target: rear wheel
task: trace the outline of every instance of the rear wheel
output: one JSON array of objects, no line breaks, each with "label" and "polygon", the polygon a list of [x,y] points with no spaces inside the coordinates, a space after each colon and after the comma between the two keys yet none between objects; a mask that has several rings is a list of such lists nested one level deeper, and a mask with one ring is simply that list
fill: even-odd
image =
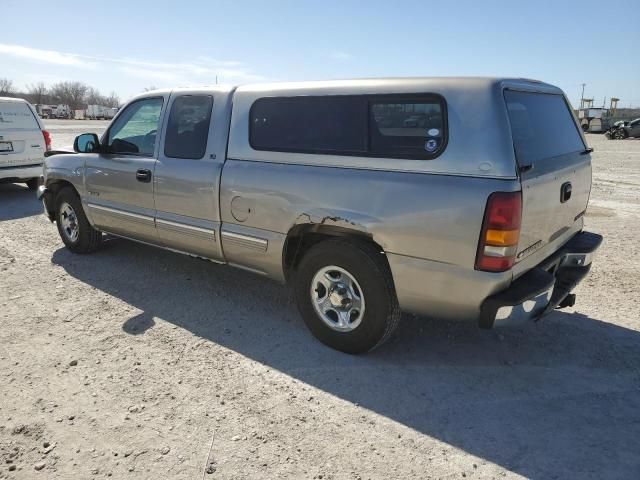
[{"label": "rear wheel", "polygon": [[30,179],[25,182],[27,186],[29,189],[34,191],[37,190],[38,186],[38,180],[37,178],[34,178]]},{"label": "rear wheel", "polygon": [[90,253],[98,249],[102,241],[102,233],[94,229],[90,224],[84,212],[80,199],[74,190],[70,188],[63,188],[58,194],[56,198],[56,222],[59,234],[63,242],[68,249],[75,253]]},{"label": "rear wheel", "polygon": [[323,343],[335,349],[352,354],[362,353],[372,350],[386,341],[397,327],[401,314],[397,300],[390,270],[384,256],[377,247],[366,243],[356,243],[343,240],[328,240],[312,247],[304,256],[297,269],[295,279],[295,290],[297,305],[308,328]]}]

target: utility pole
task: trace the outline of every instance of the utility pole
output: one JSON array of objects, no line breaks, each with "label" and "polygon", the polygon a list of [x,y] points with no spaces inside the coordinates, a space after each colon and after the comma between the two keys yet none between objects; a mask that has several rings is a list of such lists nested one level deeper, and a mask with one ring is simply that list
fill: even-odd
[{"label": "utility pole", "polygon": [[580,108],[583,108],[584,104],[584,95],[585,83],[582,83],[582,90],[581,97]]}]

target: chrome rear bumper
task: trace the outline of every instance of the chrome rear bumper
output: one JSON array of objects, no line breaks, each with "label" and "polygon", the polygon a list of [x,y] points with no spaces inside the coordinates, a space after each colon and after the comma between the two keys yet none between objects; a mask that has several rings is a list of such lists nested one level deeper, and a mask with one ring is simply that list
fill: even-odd
[{"label": "chrome rear bumper", "polygon": [[517,279],[505,290],[489,297],[482,303],[479,323],[482,328],[491,328],[495,326],[518,325],[530,320],[537,320],[562,304],[573,289],[589,272],[595,251],[600,247],[603,237],[589,232],[580,232],[573,237],[561,248],[540,264]]}]

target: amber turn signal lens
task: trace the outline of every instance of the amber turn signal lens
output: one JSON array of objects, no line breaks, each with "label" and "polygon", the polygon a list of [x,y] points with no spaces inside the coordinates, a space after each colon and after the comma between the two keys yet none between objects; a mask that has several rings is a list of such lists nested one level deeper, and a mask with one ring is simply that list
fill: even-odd
[{"label": "amber turn signal lens", "polygon": [[500,246],[506,246],[517,245],[519,238],[519,230],[502,230],[488,229],[486,232],[485,241],[487,245]]}]

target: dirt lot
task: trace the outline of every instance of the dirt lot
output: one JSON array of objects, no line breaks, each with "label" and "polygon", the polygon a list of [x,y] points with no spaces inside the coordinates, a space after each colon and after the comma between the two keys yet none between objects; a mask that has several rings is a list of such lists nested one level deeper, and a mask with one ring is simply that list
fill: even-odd
[{"label": "dirt lot", "polygon": [[[589,229],[604,234],[606,239],[589,277],[578,289],[577,307],[558,312],[519,331],[481,331],[474,326],[406,316],[393,342],[372,354],[355,358],[325,348],[308,334],[286,289],[252,274],[121,240],[110,240],[100,252],[90,256],[74,256],[64,249],[54,226],[44,218],[33,193],[18,185],[0,185],[0,478],[138,478],[142,479],[259,478],[388,479],[421,478],[511,478],[562,479],[640,478],[640,294],[640,140],[607,141],[601,136],[588,136],[594,152],[594,187],[586,222]],[[87,125],[64,123],[49,126],[57,146],[68,145]]]},{"label": "dirt lot", "polygon": [[96,133],[100,136],[111,121],[99,120],[44,120],[45,126],[50,133],[52,138],[52,147],[56,149],[72,148],[75,137],[79,134],[84,133]]}]

